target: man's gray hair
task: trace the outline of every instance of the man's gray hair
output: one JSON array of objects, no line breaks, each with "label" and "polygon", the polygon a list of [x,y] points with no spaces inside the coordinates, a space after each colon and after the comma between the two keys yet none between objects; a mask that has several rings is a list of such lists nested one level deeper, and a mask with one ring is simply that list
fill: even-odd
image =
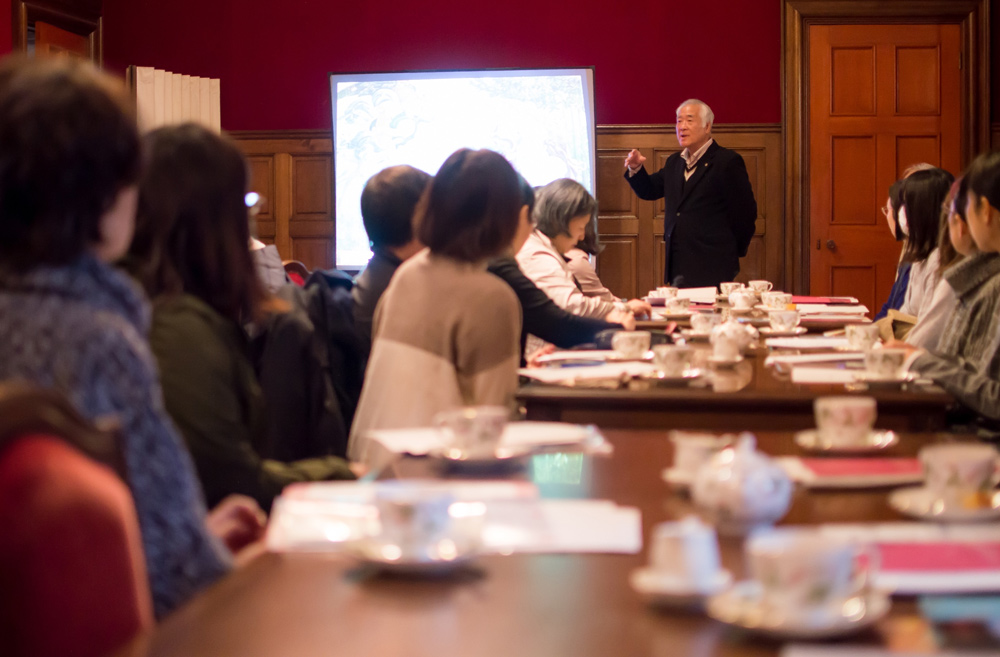
[{"label": "man's gray hair", "polygon": [[683,107],[690,105],[694,105],[698,107],[704,125],[714,124],[714,114],[710,107],[703,101],[696,99],[688,99],[683,102],[677,107],[676,114],[679,115]]},{"label": "man's gray hair", "polygon": [[571,179],[563,178],[554,181],[536,190],[535,203],[532,214],[538,230],[551,239],[558,235],[569,235],[569,220],[587,214],[594,219],[597,213],[597,202],[581,184]]}]

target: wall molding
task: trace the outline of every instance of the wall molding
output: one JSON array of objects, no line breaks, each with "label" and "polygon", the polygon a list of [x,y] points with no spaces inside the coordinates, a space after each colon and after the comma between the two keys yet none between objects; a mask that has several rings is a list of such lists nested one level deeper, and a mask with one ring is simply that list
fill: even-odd
[{"label": "wall molding", "polygon": [[[335,217],[330,191],[332,175],[332,143],[330,130],[272,130],[264,131],[234,131],[229,133],[249,159],[252,188],[268,199],[256,218],[260,239],[276,244],[283,258],[301,260],[310,268],[333,267]],[[596,127],[597,195],[600,204],[598,227],[606,248],[597,261],[601,277],[617,295],[633,297],[643,294],[661,281],[663,262],[662,236],[663,214],[662,202],[644,202],[637,199],[622,176],[624,155],[632,148],[641,148],[651,159],[652,167],[678,148],[673,124],[647,124],[643,125],[603,125]],[[712,130],[724,145],[741,153],[746,159],[758,197],[758,227],[747,258],[742,263],[741,279],[766,277],[782,287],[784,283],[783,259],[785,227],[781,208],[784,189],[780,124],[718,124]]]}]

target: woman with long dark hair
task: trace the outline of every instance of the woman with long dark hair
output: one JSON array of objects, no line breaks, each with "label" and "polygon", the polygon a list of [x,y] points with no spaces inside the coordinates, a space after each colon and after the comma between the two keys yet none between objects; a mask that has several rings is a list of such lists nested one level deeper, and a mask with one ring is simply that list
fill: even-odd
[{"label": "woman with long dark hair", "polygon": [[249,221],[244,199],[247,189],[247,165],[244,157],[232,141],[193,124],[157,129],[146,138],[147,162],[141,181],[136,233],[130,254],[132,263],[145,263],[134,271],[155,303],[150,342],[159,365],[167,410],[185,438],[210,505],[234,493],[250,496],[266,509],[283,487],[291,482],[353,477],[345,461],[332,456],[287,463],[262,459],[256,451],[267,439],[266,405],[247,352],[248,340],[242,325],[261,319],[267,312],[277,310],[277,302],[265,291],[249,248]]}]

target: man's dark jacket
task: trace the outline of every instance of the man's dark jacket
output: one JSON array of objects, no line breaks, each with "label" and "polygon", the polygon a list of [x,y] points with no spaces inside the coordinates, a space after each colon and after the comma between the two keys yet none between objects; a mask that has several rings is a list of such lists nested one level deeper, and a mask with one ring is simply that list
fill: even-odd
[{"label": "man's dark jacket", "polygon": [[739,272],[739,258],[745,256],[755,228],[757,207],[744,162],[740,155],[713,142],[698,161],[690,179],[684,180],[685,162],[678,153],[671,155],[661,170],[649,175],[643,167],[632,177],[627,170],[625,176],[638,197],[645,200],[665,199],[664,235],[666,262],[663,281],[682,287],[710,286],[733,280]]}]

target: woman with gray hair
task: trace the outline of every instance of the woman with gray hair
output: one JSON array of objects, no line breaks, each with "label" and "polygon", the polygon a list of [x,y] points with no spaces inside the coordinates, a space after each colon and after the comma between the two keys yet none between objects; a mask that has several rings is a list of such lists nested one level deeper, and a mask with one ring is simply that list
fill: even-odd
[{"label": "woman with gray hair", "polygon": [[589,317],[606,318],[608,314],[629,312],[639,315],[648,315],[651,310],[649,303],[636,299],[627,302],[586,296],[571,272],[565,256],[585,235],[587,224],[593,221],[597,208],[596,201],[583,186],[573,180],[564,178],[555,181],[537,190],[532,216],[536,224],[536,228],[516,256],[518,263],[524,274],[551,298],[560,307],[574,314]]}]

